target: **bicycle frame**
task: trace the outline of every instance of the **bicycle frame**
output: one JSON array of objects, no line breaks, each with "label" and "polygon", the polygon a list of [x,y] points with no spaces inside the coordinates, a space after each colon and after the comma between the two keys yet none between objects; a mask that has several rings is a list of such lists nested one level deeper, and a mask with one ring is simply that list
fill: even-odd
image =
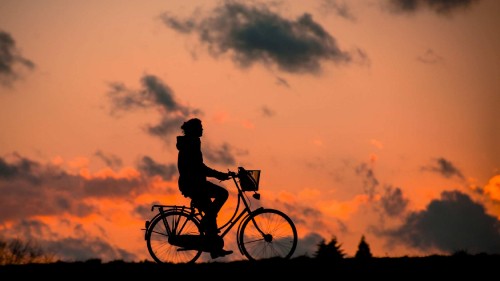
[{"label": "bicycle frame", "polygon": [[260,175],[260,170],[246,170],[242,167],[238,167],[238,173],[228,171],[228,179],[232,179],[237,191],[236,204],[232,206],[233,214],[222,224],[218,228],[219,235],[206,235],[202,225],[202,220],[205,214],[191,201],[189,206],[179,205],[153,205],[151,211],[157,211],[151,220],[145,222],[145,239],[148,250],[153,259],[159,263],[194,263],[203,252],[209,252],[212,259],[219,257],[213,250],[224,248],[224,238],[237,224],[236,242],[239,252],[249,260],[257,260],[269,258],[291,258],[296,248],[298,240],[297,229],[291,218],[280,210],[258,206],[252,209],[252,202],[247,196],[246,192],[254,191],[253,198],[260,201],[258,190]]},{"label": "bicycle frame", "polygon": [[[223,231],[220,236],[223,237],[239,222],[237,235],[241,226],[241,222],[253,212],[263,208],[264,207],[260,207],[254,210],[251,209],[249,204],[245,196],[244,192],[236,180],[237,176],[232,176],[232,179],[237,189],[238,194],[237,198],[237,205],[233,214],[231,218],[224,224],[218,228]],[[254,190],[254,198],[258,200],[260,199],[260,195]],[[244,206],[239,215],[238,213],[241,202]]]},{"label": "bicycle frame", "polygon": [[[231,218],[218,228],[221,232],[220,237],[223,238],[229,233],[234,226],[238,224],[238,227],[236,235],[238,248],[241,254],[243,253],[239,241],[239,234],[243,220],[254,212],[264,208],[260,207],[252,210],[244,192],[239,184],[237,180],[238,176],[234,173],[229,173],[237,190],[237,204]],[[191,202],[191,206],[177,205],[166,205],[156,204],[152,206],[151,211],[155,211],[153,210],[158,207],[158,213],[152,218],[146,222],[145,233],[145,238],[146,238],[150,222],[170,211],[180,211],[200,222],[203,217],[203,213]],[[171,233],[171,230],[179,226],[174,225],[170,226],[168,220],[162,219],[169,237],[175,236],[175,233]],[[254,193],[253,198],[260,201],[260,194],[253,190]],[[253,222],[256,228],[261,232],[262,232],[254,220]],[[240,204],[244,205],[242,210],[240,212]]]}]

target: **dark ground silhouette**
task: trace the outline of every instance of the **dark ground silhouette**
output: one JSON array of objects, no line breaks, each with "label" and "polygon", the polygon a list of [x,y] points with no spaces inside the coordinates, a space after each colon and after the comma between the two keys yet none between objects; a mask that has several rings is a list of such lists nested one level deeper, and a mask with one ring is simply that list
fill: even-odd
[{"label": "dark ground silhouette", "polygon": [[287,278],[291,280],[312,279],[339,280],[338,278],[351,278],[360,277],[380,280],[381,277],[386,280],[395,279],[402,280],[407,279],[440,277],[445,278],[461,278],[469,277],[479,280],[498,276],[500,261],[500,255],[465,255],[457,256],[402,257],[398,258],[373,258],[366,260],[351,258],[345,258],[339,261],[327,260],[322,260],[306,257],[300,257],[287,260],[276,259],[255,262],[247,261],[201,263],[193,264],[157,264],[153,262],[146,262],[128,263],[121,261],[102,263],[98,260],[91,260],[84,262],[59,262],[47,264],[13,265],[0,266],[0,277],[11,276],[19,280],[23,277],[42,278],[46,280],[66,280],[70,279],[83,280],[108,278],[114,280],[118,278],[142,280],[151,278],[168,280],[173,278],[184,279],[198,278],[216,280],[266,280]]}]

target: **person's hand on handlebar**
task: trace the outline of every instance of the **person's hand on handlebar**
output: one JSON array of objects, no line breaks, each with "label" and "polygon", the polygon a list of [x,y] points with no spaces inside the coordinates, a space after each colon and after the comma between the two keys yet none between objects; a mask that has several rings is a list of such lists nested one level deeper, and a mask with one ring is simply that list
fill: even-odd
[{"label": "person's hand on handlebar", "polygon": [[228,173],[220,172],[216,177],[218,180],[223,181],[228,180],[230,177],[230,173]]}]

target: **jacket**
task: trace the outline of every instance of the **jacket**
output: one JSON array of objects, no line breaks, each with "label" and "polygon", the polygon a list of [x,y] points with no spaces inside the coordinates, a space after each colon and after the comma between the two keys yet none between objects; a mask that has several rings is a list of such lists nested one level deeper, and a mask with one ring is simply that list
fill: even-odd
[{"label": "jacket", "polygon": [[185,197],[193,197],[202,192],[202,188],[208,177],[213,177],[217,178],[223,176],[224,174],[205,165],[203,161],[203,156],[201,150],[201,142],[199,137],[177,136],[176,148],[178,149],[178,163],[177,163],[179,174],[178,185],[181,192]]}]

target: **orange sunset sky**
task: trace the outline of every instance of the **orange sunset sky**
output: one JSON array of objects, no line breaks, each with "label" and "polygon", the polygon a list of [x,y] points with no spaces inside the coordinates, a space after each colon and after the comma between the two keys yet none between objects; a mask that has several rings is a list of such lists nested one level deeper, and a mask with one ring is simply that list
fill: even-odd
[{"label": "orange sunset sky", "polygon": [[[151,216],[151,204],[189,204],[177,189],[177,153],[175,141],[183,121],[196,116],[203,121],[202,149],[206,164],[221,171],[236,170],[238,166],[261,170],[260,201],[251,204],[282,210],[292,218],[298,229],[299,241],[295,255],[314,255],[319,242],[336,237],[347,256],[354,256],[363,234],[374,256],[388,257],[448,254],[463,250],[472,253],[500,254],[500,0],[414,0],[212,1],[170,0],[126,1],[0,0],[0,238],[33,240],[63,261],[78,261],[90,259],[138,261],[150,260],[141,228]],[[244,259],[234,244],[236,228],[225,238],[226,247],[236,252],[216,261]],[[220,219],[227,218],[235,202],[232,197],[222,209]],[[234,195],[231,182],[222,183]]]}]

